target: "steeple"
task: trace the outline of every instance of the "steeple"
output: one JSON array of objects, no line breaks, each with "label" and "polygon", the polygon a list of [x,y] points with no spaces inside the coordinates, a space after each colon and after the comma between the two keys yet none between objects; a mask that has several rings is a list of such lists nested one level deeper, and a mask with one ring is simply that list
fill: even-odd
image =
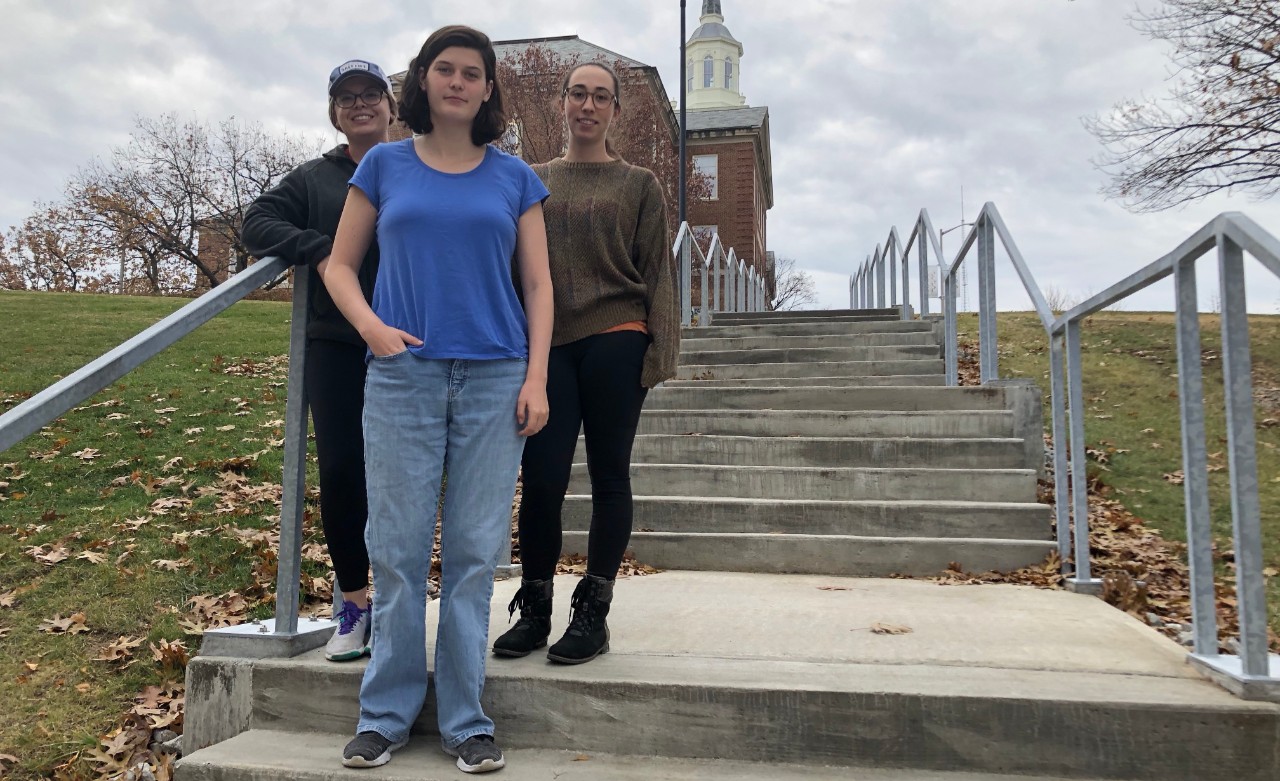
[{"label": "steeple", "polygon": [[742,106],[746,104],[740,88],[740,59],[743,54],[743,46],[725,27],[721,0],[703,0],[700,24],[687,42],[686,53],[687,80],[684,86],[687,98],[687,106],[691,109],[719,108]]}]

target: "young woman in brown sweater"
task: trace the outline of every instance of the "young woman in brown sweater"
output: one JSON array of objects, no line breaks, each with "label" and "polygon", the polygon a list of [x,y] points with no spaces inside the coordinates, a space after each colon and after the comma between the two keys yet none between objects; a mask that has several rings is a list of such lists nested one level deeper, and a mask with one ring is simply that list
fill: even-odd
[{"label": "young woman in brown sweater", "polygon": [[524,577],[509,610],[522,613],[518,623],[493,643],[498,656],[521,657],[546,645],[551,628],[553,578],[562,543],[561,514],[580,429],[584,434],[593,498],[586,573],[573,592],[571,617],[566,634],[547,651],[549,660],[571,664],[586,662],[609,650],[608,615],[615,579],[631,535],[633,513],[629,471],[632,446],[647,390],[675,374],[679,341],[679,325],[670,237],[661,185],[650,170],[627,163],[614,153],[607,134],[622,112],[617,73],[601,62],[578,64],[563,78],[561,104],[570,139],[565,156],[533,168],[552,194],[544,205],[555,305],[555,317],[547,385],[550,415],[546,428],[528,440],[522,460],[523,490],[519,518],[519,540]]}]

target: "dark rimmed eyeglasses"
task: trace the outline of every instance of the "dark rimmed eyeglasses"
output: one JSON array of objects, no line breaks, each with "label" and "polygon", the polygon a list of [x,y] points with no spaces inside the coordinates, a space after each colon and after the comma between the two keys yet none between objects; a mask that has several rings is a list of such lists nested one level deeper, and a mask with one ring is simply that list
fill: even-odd
[{"label": "dark rimmed eyeglasses", "polygon": [[352,108],[356,103],[357,99],[366,106],[376,106],[383,98],[385,93],[382,89],[371,88],[359,93],[342,92],[334,96],[335,105],[341,108]]},{"label": "dark rimmed eyeglasses", "polygon": [[598,109],[604,109],[617,101],[616,96],[612,93],[606,90],[599,90],[592,92],[587,91],[586,89],[574,87],[564,91],[563,96],[567,98],[573,103],[577,105],[584,105],[589,95],[594,105]]}]

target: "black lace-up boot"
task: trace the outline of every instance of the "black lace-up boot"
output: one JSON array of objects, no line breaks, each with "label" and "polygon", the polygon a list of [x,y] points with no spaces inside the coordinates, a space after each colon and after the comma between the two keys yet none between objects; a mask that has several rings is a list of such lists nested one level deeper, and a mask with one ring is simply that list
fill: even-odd
[{"label": "black lace-up boot", "polygon": [[553,579],[535,581],[522,579],[520,588],[508,606],[509,613],[513,615],[518,607],[520,611],[520,618],[513,627],[502,635],[494,642],[493,651],[497,656],[524,657],[536,649],[545,646],[550,633],[553,602]]},{"label": "black lace-up boot", "polygon": [[575,590],[571,600],[572,612],[569,626],[564,636],[547,651],[550,660],[566,664],[578,664],[590,661],[609,650],[609,632],[606,621],[613,594],[614,582],[587,573],[581,580]]}]

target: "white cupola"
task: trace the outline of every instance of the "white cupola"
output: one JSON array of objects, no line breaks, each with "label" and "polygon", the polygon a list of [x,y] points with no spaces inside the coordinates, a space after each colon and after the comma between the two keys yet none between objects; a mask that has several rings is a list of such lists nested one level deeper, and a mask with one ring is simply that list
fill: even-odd
[{"label": "white cupola", "polygon": [[704,0],[699,25],[686,44],[686,82],[684,86],[687,99],[687,106],[690,110],[745,106],[746,102],[740,87],[740,60],[743,54],[743,45],[733,37],[725,25],[720,0]]}]

